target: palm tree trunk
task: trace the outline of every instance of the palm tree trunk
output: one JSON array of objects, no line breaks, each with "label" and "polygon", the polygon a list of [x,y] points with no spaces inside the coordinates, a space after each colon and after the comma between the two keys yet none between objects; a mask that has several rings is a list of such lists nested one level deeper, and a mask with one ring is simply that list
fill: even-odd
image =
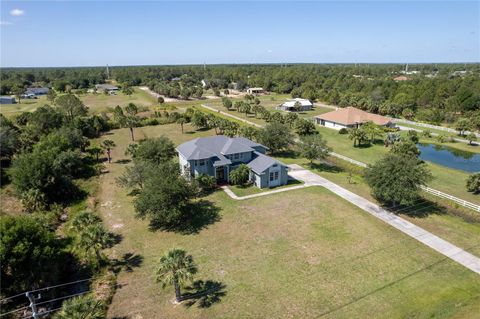
[{"label": "palm tree trunk", "polygon": [[133,127],[130,127],[130,129],[132,141],[136,141],[134,139],[134,136]]},{"label": "palm tree trunk", "polygon": [[111,160],[110,149],[107,149],[108,162],[111,163]]},{"label": "palm tree trunk", "polygon": [[183,123],[181,123],[181,129],[182,135],[184,132],[184,130]]},{"label": "palm tree trunk", "polygon": [[174,286],[176,299],[177,302],[181,302],[182,301],[182,297],[179,284],[178,285],[178,281],[175,280],[174,282]]}]

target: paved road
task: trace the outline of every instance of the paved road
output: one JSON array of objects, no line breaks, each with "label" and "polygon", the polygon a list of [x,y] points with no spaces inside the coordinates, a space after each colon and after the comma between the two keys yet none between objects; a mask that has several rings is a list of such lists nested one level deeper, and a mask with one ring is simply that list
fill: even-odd
[{"label": "paved road", "polygon": [[373,203],[318,175],[295,164],[289,165],[290,170],[289,173],[294,178],[304,181],[306,186],[320,185],[324,187],[375,217],[385,222],[427,246],[473,271],[480,275],[480,258],[479,258],[419,227],[384,209]]},{"label": "paved road", "polygon": [[242,122],[259,128],[263,128],[263,126],[259,124],[255,123],[240,117],[234,115],[217,109],[204,104],[201,105],[201,106],[207,109],[226,116],[230,117]]},{"label": "paved road", "polygon": [[[404,126],[400,125],[397,124],[396,126],[401,130],[407,130],[405,131],[411,130],[416,131],[420,133],[424,131],[423,130],[409,127]],[[458,138],[453,138],[454,141],[465,143],[474,145],[478,145],[478,143],[473,141],[471,144],[469,140]],[[437,133],[430,132],[430,135],[433,136],[439,136],[439,134]]]}]

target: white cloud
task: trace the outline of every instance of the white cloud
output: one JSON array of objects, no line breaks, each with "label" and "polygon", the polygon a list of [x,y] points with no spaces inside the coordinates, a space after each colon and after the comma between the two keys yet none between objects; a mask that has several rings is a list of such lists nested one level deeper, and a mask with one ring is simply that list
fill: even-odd
[{"label": "white cloud", "polygon": [[270,48],[269,50],[268,48],[267,53],[272,53],[273,52]]},{"label": "white cloud", "polygon": [[25,11],[24,13],[24,10],[18,9],[14,9],[10,11],[10,15],[15,16],[20,16],[24,15]]},{"label": "white cloud", "polygon": [[7,21],[0,21],[0,26],[12,25],[12,23]]}]

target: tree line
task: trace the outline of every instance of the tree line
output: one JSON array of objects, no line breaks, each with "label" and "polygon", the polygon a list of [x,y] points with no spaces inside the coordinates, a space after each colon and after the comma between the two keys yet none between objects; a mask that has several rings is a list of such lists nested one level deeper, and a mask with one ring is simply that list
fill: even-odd
[{"label": "tree line", "polygon": [[[193,96],[200,96],[200,80],[208,80],[207,88],[219,90],[232,88],[234,82],[237,89],[259,86],[270,92],[281,93],[329,103],[341,106],[354,106],[375,113],[437,123],[445,122],[452,123],[460,117],[478,116],[480,105],[480,66],[476,64],[428,64],[410,65],[410,69],[414,69],[421,74],[406,75],[408,80],[397,81],[393,79],[402,73],[404,66],[395,64],[375,65],[362,64],[358,65],[285,64],[287,65],[217,65],[205,67],[192,65],[184,66],[151,66],[111,67],[111,78],[128,86],[145,85],[157,92],[166,96],[187,98]],[[1,94],[11,94],[16,88],[39,84],[49,85],[60,91],[64,91],[67,85],[72,88],[87,88],[106,80],[105,68],[98,68],[4,69],[2,73]],[[466,71],[459,76],[455,71]]]}]

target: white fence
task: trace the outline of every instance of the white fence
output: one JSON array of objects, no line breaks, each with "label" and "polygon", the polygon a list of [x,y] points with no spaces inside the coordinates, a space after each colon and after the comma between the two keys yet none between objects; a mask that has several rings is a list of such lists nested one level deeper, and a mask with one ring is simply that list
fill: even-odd
[{"label": "white fence", "polygon": [[333,156],[341,159],[356,165],[363,167],[367,167],[367,164],[363,163],[364,162],[357,161],[348,157],[342,155],[334,152],[329,152],[329,154]]},{"label": "white fence", "polygon": [[434,195],[440,197],[451,200],[463,206],[474,210],[478,212],[480,212],[480,206],[458,198],[453,196],[431,188],[425,186],[421,186],[422,190],[429,193]]}]

